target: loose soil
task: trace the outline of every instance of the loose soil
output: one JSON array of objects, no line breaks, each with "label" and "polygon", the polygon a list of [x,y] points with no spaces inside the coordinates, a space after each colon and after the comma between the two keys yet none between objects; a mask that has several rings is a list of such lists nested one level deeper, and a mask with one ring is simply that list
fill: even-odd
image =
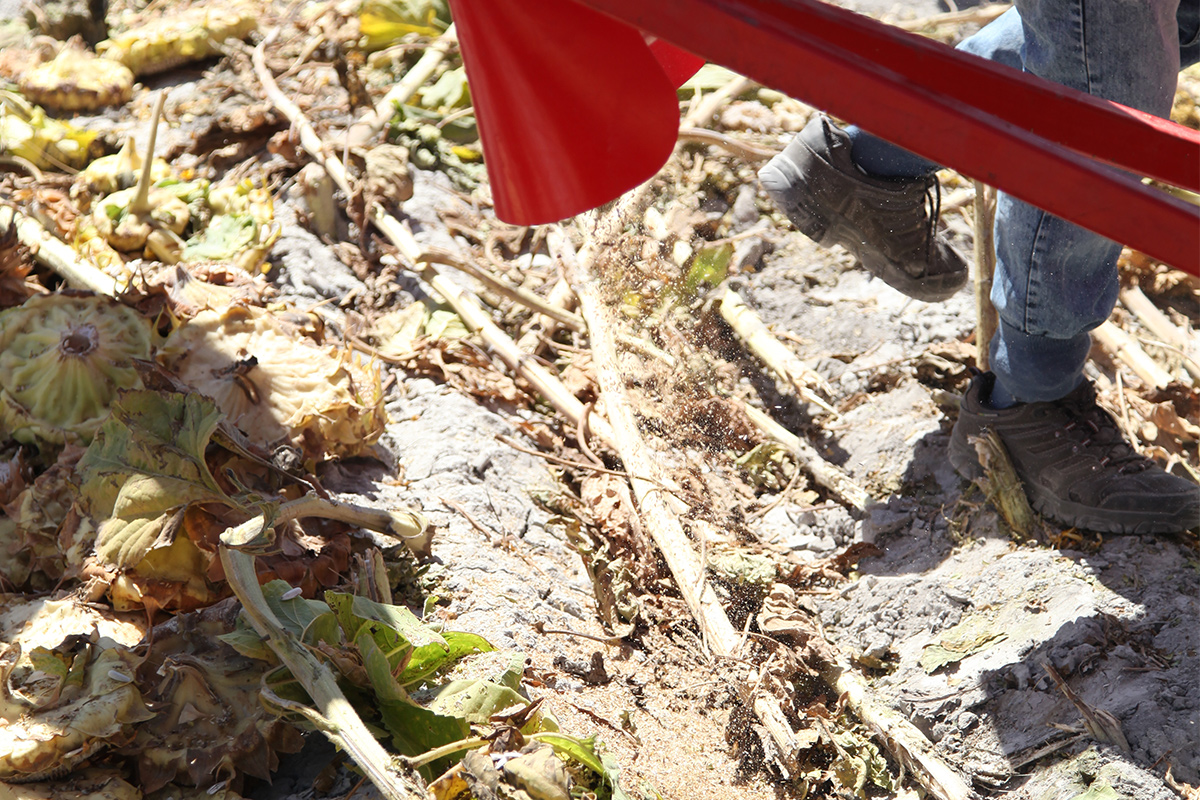
[{"label": "loose soil", "polygon": [[[754,185],[754,167],[715,147],[691,145],[660,178],[658,216],[678,220],[686,235],[658,239],[639,229],[605,266],[614,317],[679,360],[673,364],[629,350],[621,363],[646,435],[696,513],[724,536],[709,543],[714,549],[767,554],[776,564],[811,565],[863,542],[879,548],[840,581],[813,589],[803,600],[830,642],[851,655],[880,699],[917,726],[982,796],[1045,800],[1178,797],[1166,779],[1200,785],[1200,560],[1195,537],[1105,536],[1054,528],[1020,545],[977,488],[961,481],[945,459],[948,436],[973,357],[974,304],[969,288],[938,306],[908,300],[855,267],[846,252],[823,250],[789,229]],[[739,696],[763,664],[731,664],[714,657],[663,564],[631,530],[628,509],[603,514],[582,500],[596,473],[545,458],[622,468],[595,440],[588,444],[518,383],[511,394],[499,361],[482,355],[473,370],[405,369],[384,362],[390,423],[372,456],[324,464],[316,476],[337,497],[369,505],[419,507],[436,528],[432,556],[407,586],[418,613],[423,597],[436,596],[432,618],[528,656],[525,687],[574,735],[599,737],[617,759],[630,796],[704,800],[805,797],[806,789],[786,779]],[[227,60],[147,80],[147,88],[172,88],[158,149],[182,168],[265,168],[275,183],[282,234],[271,251],[269,277],[285,303],[319,310],[333,334],[370,339],[375,320],[432,292],[376,240],[364,258],[354,228],[338,243],[310,232],[294,178],[298,163],[267,153],[266,141],[288,126],[250,81],[242,53]],[[539,233],[516,231],[493,221],[483,188],[466,194],[440,173],[413,168],[414,195],[396,207],[422,244],[485,263],[481,246],[494,247],[512,278],[542,293],[553,281]],[[787,461],[756,473],[736,460],[764,439],[713,397],[742,399],[765,409],[842,468],[874,498],[865,513],[852,512]],[[830,383],[835,416],[800,401],[741,347],[714,309],[724,287],[734,288],[786,344]],[[664,252],[676,237],[697,247],[720,232],[758,248],[736,259],[729,278],[661,318],[653,307],[628,310],[629,292],[643,288],[650,297],[681,272]],[[285,758],[272,784],[249,782],[244,796],[258,800],[376,797],[315,734],[300,754]],[[632,635],[615,639],[578,548],[580,532],[623,557],[640,617]],[[282,87],[301,98],[330,142],[350,119],[333,68],[323,61],[300,68]],[[85,121],[114,143],[127,134],[143,140],[150,93],[140,91],[125,109]],[[1084,706],[1116,718],[1129,749],[1091,735],[1045,665],[1056,670]],[[544,357],[580,374],[579,397],[595,399],[584,337],[561,336]],[[496,321],[519,337],[530,316],[460,273],[453,278],[492,304]],[[753,637],[762,596],[725,582],[731,617]],[[795,103],[750,138],[777,149],[810,110]],[[1137,378],[1097,350],[1088,374],[1102,386],[1142,390]],[[1157,301],[1197,320],[1194,282]],[[884,7],[872,2],[860,10],[893,18],[936,14],[935,7]],[[827,688],[798,681],[790,691],[834,709],[839,701]],[[967,253],[972,239],[964,213],[951,209],[944,218]],[[852,796],[853,789],[827,782],[810,787],[815,796]],[[1181,441],[1183,457],[1197,464],[1196,441]],[[1178,369],[1179,392],[1194,399],[1197,392]],[[970,184],[947,174],[947,196]],[[516,244],[510,251],[488,240],[489,230]],[[334,778],[319,791],[312,784],[323,769]],[[587,227],[568,227],[568,236],[581,245]],[[931,668],[930,654],[946,652],[945,664]],[[752,92],[735,102],[760,105]]]}]

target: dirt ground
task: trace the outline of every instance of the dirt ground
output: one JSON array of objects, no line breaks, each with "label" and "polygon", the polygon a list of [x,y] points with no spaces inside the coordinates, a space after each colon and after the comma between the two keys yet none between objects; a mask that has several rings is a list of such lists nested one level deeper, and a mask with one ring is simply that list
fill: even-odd
[{"label": "dirt ground", "polygon": [[[631,336],[654,346],[622,349],[622,371],[646,439],[711,539],[698,547],[743,639],[762,637],[759,614],[773,579],[732,578],[716,563],[721,552],[766,557],[775,576],[831,561],[854,545],[874,547],[834,581],[798,585],[799,604],[832,647],[848,656],[879,703],[912,722],[942,759],[981,796],[1027,800],[1194,799],[1200,776],[1200,559],[1196,537],[1104,536],[1052,527],[1021,544],[978,489],[957,477],[946,458],[948,436],[974,357],[975,304],[969,288],[936,306],[907,299],[855,267],[848,253],[820,248],[790,230],[752,180],[757,165],[718,146],[690,143],[660,177],[654,209],[601,266],[611,316]],[[379,364],[386,388],[387,429],[369,454],[318,464],[314,475],[333,496],[372,507],[416,507],[434,526],[432,554],[404,586],[415,611],[527,658],[523,688],[575,736],[597,736],[620,765],[622,786],[631,798],[695,799],[921,796],[903,764],[879,754],[894,787],[834,779],[832,733],[806,766],[819,781],[788,774],[744,699],[749,686],[778,698],[799,730],[820,708],[832,727],[856,725],[840,712],[838,693],[802,669],[778,679],[761,651],[753,662],[718,657],[626,505],[607,505],[600,465],[623,475],[616,453],[586,439],[471,337],[474,356]],[[254,84],[245,51],[150,78],[123,108],[78,120],[114,146],[128,135],[144,145],[153,90],[171,90],[156,149],[179,170],[270,176],[280,234],[269,252],[266,279],[278,292],[275,302],[318,312],[332,335],[379,345],[377,324],[388,312],[437,295],[399,254],[364,235],[344,217],[339,238],[314,234],[297,171],[309,159],[280,151],[290,127]],[[542,232],[514,230],[493,220],[486,185],[464,190],[442,172],[411,166],[413,196],[392,206],[421,246],[508,271],[503,276],[547,296],[557,276]],[[377,798],[322,737],[310,733],[302,752],[284,757],[271,782],[247,780],[241,796],[257,800]],[[786,345],[828,383],[831,414],[805,402],[746,351],[715,308],[726,288],[736,291]],[[759,464],[747,455],[766,439],[730,408],[734,399],[765,410],[871,495],[865,511],[853,510],[784,456]],[[754,86],[734,100],[715,128],[764,148],[779,149],[811,110],[793,100],[771,108]],[[332,142],[351,119],[334,66],[312,55],[281,82]],[[670,247],[727,238],[736,244],[728,276],[664,313],[658,303],[685,267],[672,261]],[[540,355],[587,403],[600,400],[586,335],[566,333]],[[448,270],[455,282],[484,298],[495,321],[517,338],[534,326],[529,314],[462,272]],[[971,253],[970,181],[946,175],[944,220],[964,252]],[[1154,396],[1128,369],[1097,348],[1087,371],[1102,389]],[[1196,282],[1178,278],[1153,299],[1187,329],[1199,323]],[[933,4],[846,4],[891,19],[926,17],[944,11]],[[620,637],[595,584],[638,609],[632,633]],[[1196,408],[1197,388],[1175,363],[1176,408]],[[609,546],[617,556],[594,583],[587,547]],[[1195,470],[1198,444],[1185,425],[1174,451]],[[1115,720],[1119,737],[1085,725],[1097,709]],[[588,221],[562,226],[577,247],[586,241]],[[295,47],[275,54],[276,73],[298,55]],[[939,33],[952,41],[971,27]],[[1135,328],[1124,309],[1114,319]]]}]

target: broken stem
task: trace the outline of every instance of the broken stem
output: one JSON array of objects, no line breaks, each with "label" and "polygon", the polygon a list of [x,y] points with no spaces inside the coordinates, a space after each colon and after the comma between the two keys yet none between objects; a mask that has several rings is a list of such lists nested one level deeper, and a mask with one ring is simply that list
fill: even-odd
[{"label": "broken stem", "polygon": [[470,738],[450,743],[415,757],[400,756],[398,760],[410,768],[415,769],[455,753],[473,749],[487,744],[488,740],[481,737]]},{"label": "broken stem", "polygon": [[229,585],[241,603],[250,623],[300,683],[314,703],[320,716],[322,731],[333,741],[345,749],[387,800],[418,800],[426,797],[426,793],[414,778],[397,769],[395,762],[366,727],[342,692],[329,668],[318,660],[286,631],[269,607],[259,584],[253,556],[230,548],[222,544],[219,548],[220,559]]},{"label": "broken stem", "polygon": [[149,217],[151,210],[149,199],[149,191],[151,183],[151,174],[156,143],[158,127],[165,105],[167,90],[163,89],[158,95],[152,115],[147,150],[137,188],[137,194],[129,206],[129,214],[140,217]]},{"label": "broken stem", "polygon": [[976,330],[975,334],[977,367],[984,372],[990,370],[990,354],[989,347],[998,325],[997,313],[990,299],[995,261],[993,226],[995,217],[996,201],[996,189],[974,180],[974,237]]},{"label": "broken stem", "polygon": [[397,108],[407,102],[431,76],[457,41],[455,26],[453,24],[425,50],[421,57],[399,82],[395,84],[364,119],[352,125],[347,134],[347,144],[351,147],[363,146],[380,133],[395,113]]},{"label": "broken stem", "polygon": [[1193,379],[1200,381],[1200,346],[1182,329],[1173,323],[1145,294],[1137,285],[1120,291],[1120,302],[1129,310],[1159,339],[1171,347],[1177,349],[1184,357],[1183,366]]},{"label": "broken stem", "polygon": [[764,412],[743,403],[743,408],[749,418],[763,433],[787,447],[795,456],[800,465],[809,472],[817,483],[830,491],[846,504],[862,512],[871,501],[870,495],[855,483],[849,474],[822,458],[816,449],[799,437],[789,431]]},{"label": "broken stem", "polygon": [[836,415],[836,410],[816,392],[819,391],[830,397],[834,391],[822,376],[806,364],[772,334],[765,324],[734,290],[726,289],[720,307],[722,317],[743,341],[746,347],[798,393],[802,400],[817,406],[825,412]]},{"label": "broken stem", "polygon": [[[580,293],[581,309],[590,333],[594,363],[616,449],[630,474],[630,479],[643,523],[668,564],[675,582],[715,654],[731,658],[738,650],[740,638],[705,575],[704,567],[677,514],[656,484],[664,482],[656,458],[641,436],[636,419],[625,392],[625,383],[617,367],[617,351],[611,329],[590,289],[594,289],[596,280],[587,280],[587,288]],[[776,698],[763,695],[755,697],[743,684],[738,691],[766,728],[779,749],[782,762],[793,775],[799,774],[795,756],[800,746]],[[654,482],[639,476],[656,476]]]},{"label": "broken stem", "polygon": [[36,260],[62,277],[71,286],[115,298],[121,291],[120,284],[113,278],[79,256],[75,250],[51,234],[34,218],[16,211],[12,207],[0,205],[0,236],[7,235],[8,231],[15,226],[18,238],[30,251]]},{"label": "broken stem", "polygon": [[582,331],[585,325],[579,316],[554,305],[528,290],[511,284],[487,270],[439,248],[425,248],[420,255],[421,262],[447,265],[471,275],[493,290],[509,299],[530,309],[551,318],[575,331]]},{"label": "broken stem", "polygon": [[1154,388],[1163,389],[1171,383],[1171,376],[1151,358],[1131,336],[1108,319],[1093,331],[1093,337],[1111,357],[1124,363],[1144,382]]}]

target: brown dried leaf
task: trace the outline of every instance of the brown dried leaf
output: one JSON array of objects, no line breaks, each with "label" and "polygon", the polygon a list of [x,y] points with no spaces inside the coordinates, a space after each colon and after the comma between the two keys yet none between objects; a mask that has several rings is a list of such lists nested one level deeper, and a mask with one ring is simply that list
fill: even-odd
[{"label": "brown dried leaf", "polygon": [[363,364],[356,355],[329,347],[320,347],[300,336],[277,314],[262,308],[235,306],[221,311],[205,309],[179,327],[166,341],[159,354],[160,361],[193,388],[212,398],[233,424],[245,432],[253,442],[272,448],[285,442],[302,450],[307,460],[316,461],[331,457],[350,457],[361,454],[379,438],[386,422],[380,377],[374,365]]},{"label": "brown dried leaf", "polygon": [[29,251],[18,239],[15,224],[0,238],[0,308],[19,305],[31,296],[47,291],[36,280],[29,277],[34,265],[34,261]]},{"label": "brown dried leaf", "polygon": [[258,699],[262,676],[272,665],[242,656],[217,638],[234,630],[238,607],[235,603],[223,603],[187,617],[178,617],[154,630],[153,645],[138,673],[140,681],[149,686],[147,696],[159,711],[155,719],[138,727],[135,741],[124,751],[137,756],[140,781],[145,791],[154,791],[172,781],[206,787],[247,774],[267,781],[278,765],[277,753],[299,750],[299,733],[267,710]]}]

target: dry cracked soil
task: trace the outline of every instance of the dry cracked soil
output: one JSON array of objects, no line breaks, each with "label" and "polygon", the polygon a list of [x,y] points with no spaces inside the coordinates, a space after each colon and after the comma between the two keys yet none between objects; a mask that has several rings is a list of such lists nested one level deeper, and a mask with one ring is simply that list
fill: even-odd
[{"label": "dry cracked soil", "polygon": [[[975,315],[970,289],[937,306],[908,300],[855,267],[846,252],[821,249],[788,229],[750,180],[706,214],[743,216],[732,231],[756,228],[761,250],[727,281],[789,347],[831,384],[838,415],[818,423],[747,356],[733,361],[741,385],[768,385],[758,395],[780,421],[802,434],[873,496],[865,513],[852,512],[827,497],[783,492],[761,496],[760,514],[739,517],[743,538],[801,564],[828,558],[859,542],[876,546],[844,582],[806,597],[804,604],[832,643],[851,655],[879,700],[917,725],[941,756],[983,796],[1019,800],[1170,800],[1181,795],[1165,779],[1200,785],[1200,560],[1194,538],[1096,536],[1057,529],[1035,541],[1019,545],[977,489],[958,478],[945,457],[955,413],[951,395],[963,385]],[[420,589],[437,596],[434,618],[527,656],[526,687],[573,734],[599,736],[620,764],[627,791],[676,800],[801,799],[805,791],[781,778],[748,727],[737,688],[674,592],[644,592],[655,613],[635,636],[615,640],[602,622],[595,589],[562,515],[545,499],[564,492],[564,469],[550,460],[507,444],[545,418],[545,409],[475,397],[441,380],[384,364],[389,383],[387,429],[373,456],[322,466],[321,485],[345,500],[421,508],[437,530]],[[303,224],[295,198],[284,191],[276,207],[283,233],[272,249],[270,277],[287,303],[320,307],[335,331],[353,327],[354,302],[376,288]],[[246,790],[253,800],[298,800],[378,796],[345,767],[318,792],[312,782],[336,757],[322,737],[310,736],[303,752],[285,758],[273,782]],[[415,195],[397,207],[421,243],[472,259],[475,245],[445,223],[445,211],[464,202],[441,175],[414,169]],[[192,149],[211,122],[199,97],[206,77],[197,70],[154,80],[155,87],[172,86],[172,105],[193,109],[162,128],[158,149],[198,164],[209,155]],[[1099,740],[1084,718],[1098,708],[1115,719],[1125,742]],[[415,277],[399,272],[391,300],[399,305],[429,292]],[[938,13],[933,4],[884,7],[874,2],[859,9],[900,18]],[[145,138],[137,123],[112,117],[95,119],[96,128]],[[1098,356],[1088,374],[1111,382],[1121,367]],[[969,253],[971,231],[963,216],[950,213],[951,229]],[[707,328],[714,352],[731,347],[727,328]],[[706,454],[664,451],[664,462],[702,463]],[[827,788],[830,796],[852,796],[853,788]],[[462,286],[482,291],[470,277],[456,275]],[[1066,681],[1074,701],[1058,685],[1051,671]]]}]

